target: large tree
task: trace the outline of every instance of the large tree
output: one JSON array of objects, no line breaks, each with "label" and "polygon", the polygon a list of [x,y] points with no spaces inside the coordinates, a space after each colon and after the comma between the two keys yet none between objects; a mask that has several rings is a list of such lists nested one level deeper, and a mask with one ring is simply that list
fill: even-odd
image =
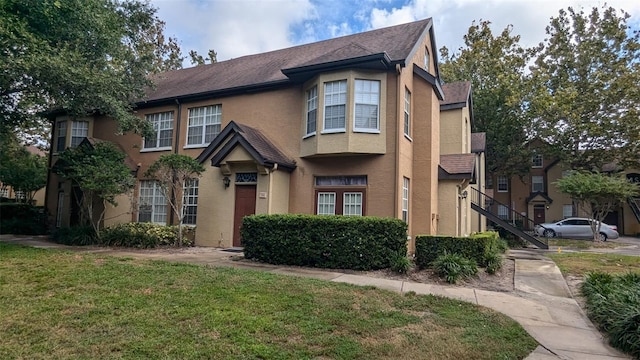
[{"label": "large tree", "polygon": [[178,234],[178,246],[182,246],[182,227],[185,214],[184,194],[190,193],[195,187],[195,182],[205,170],[204,166],[195,159],[186,155],[176,154],[161,155],[149,168],[145,173],[145,177],[155,179],[157,182],[162,193],[169,203],[173,212],[177,218],[179,227]]},{"label": "large tree", "polygon": [[12,131],[16,128],[39,128],[42,120],[37,113],[54,108],[63,109],[73,116],[81,116],[91,112],[99,112],[115,118],[119,123],[121,131],[150,132],[149,125],[131,112],[131,103],[143,95],[144,89],[152,85],[148,75],[153,72],[180,67],[183,59],[175,39],[163,37],[164,23],[155,16],[156,10],[147,1],[127,0],[4,0],[0,2],[0,118],[1,122],[0,131]]},{"label": "large tree", "polygon": [[[79,200],[81,223],[91,225],[97,235],[104,219],[107,203],[117,207],[116,197],[130,191],[135,183],[135,179],[131,172],[132,171],[125,163],[126,155],[112,143],[102,142],[91,144],[86,141],[74,148],[68,148],[59,155],[59,159],[53,169],[60,176],[71,181],[74,186],[78,186],[83,193]],[[100,206],[97,210],[94,205],[97,200]]]},{"label": "large tree", "polygon": [[487,169],[489,174],[495,173],[508,176],[526,174],[530,167],[531,154],[525,145],[529,137],[529,126],[523,113],[522,98],[525,91],[525,70],[532,51],[519,45],[520,36],[512,34],[512,26],[508,26],[497,35],[493,34],[489,21],[473,22],[464,38],[464,46],[453,53],[445,47],[439,49],[443,62],[440,67],[442,76],[445,82],[464,81],[472,81],[474,122],[472,128],[474,132],[487,132]]},{"label": "large tree", "polygon": [[616,162],[623,166],[637,166],[640,162],[640,43],[640,31],[631,29],[627,22],[629,15],[610,7],[600,9],[594,8],[588,13],[570,8],[560,11],[558,16],[553,18],[546,30],[548,37],[540,47],[535,63],[531,68],[532,92],[527,102],[538,135],[551,145],[558,157],[575,169],[600,170],[604,164]]},{"label": "large tree", "polygon": [[628,181],[623,177],[596,172],[584,172],[576,171],[566,177],[559,179],[556,183],[559,190],[564,193],[569,195],[580,210],[598,222],[590,222],[595,241],[601,240],[599,234],[602,223],[607,214],[615,209],[620,203],[628,198],[638,194],[638,186]]}]

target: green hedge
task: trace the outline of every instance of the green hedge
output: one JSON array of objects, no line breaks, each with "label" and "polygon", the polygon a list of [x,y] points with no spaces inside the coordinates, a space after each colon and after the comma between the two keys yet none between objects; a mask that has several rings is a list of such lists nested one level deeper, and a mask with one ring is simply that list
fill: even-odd
[{"label": "green hedge", "polygon": [[[124,223],[103,229],[100,233],[100,244],[106,246],[116,246],[146,248],[152,248],[160,246],[177,246],[178,242],[178,226],[168,226],[151,223]],[[193,242],[195,229],[193,227],[183,226],[183,246],[192,246]]]},{"label": "green hedge", "polygon": [[420,235],[416,237],[415,245],[416,249],[416,264],[421,268],[429,267],[437,257],[446,253],[454,254],[458,254],[468,259],[474,260],[479,266],[486,267],[490,253],[502,253],[507,249],[504,241],[499,238],[499,233],[490,231],[476,234],[468,237],[432,236]]},{"label": "green hedge", "polygon": [[259,260],[267,263],[329,268],[365,270],[387,268],[400,256],[406,256],[407,248],[407,225],[399,219],[368,217],[327,216],[282,214],[284,215],[256,215],[244,217],[241,230],[245,258]]},{"label": "green hedge", "polygon": [[13,234],[38,235],[47,233],[47,214],[44,207],[39,207],[28,204],[20,203],[7,202],[5,203],[0,203],[0,234]]}]

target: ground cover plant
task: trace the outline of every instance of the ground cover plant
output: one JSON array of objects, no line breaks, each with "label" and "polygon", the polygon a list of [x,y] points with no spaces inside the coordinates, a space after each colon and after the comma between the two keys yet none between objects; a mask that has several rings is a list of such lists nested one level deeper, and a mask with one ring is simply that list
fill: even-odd
[{"label": "ground cover plant", "polygon": [[109,257],[30,248],[0,243],[0,354],[0,358],[115,358],[312,359],[369,359],[424,358],[523,359],[538,345],[515,321],[496,312],[467,303],[437,297],[394,293],[376,289],[251,271]]}]

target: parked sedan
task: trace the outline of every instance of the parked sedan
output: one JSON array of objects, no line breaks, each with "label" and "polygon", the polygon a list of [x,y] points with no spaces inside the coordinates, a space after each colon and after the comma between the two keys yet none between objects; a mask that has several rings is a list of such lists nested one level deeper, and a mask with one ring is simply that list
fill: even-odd
[{"label": "parked sedan", "polygon": [[[572,238],[593,238],[593,233],[591,229],[590,223],[595,221],[595,220],[584,218],[569,218],[553,223],[544,223],[536,226],[535,230],[537,235],[551,238],[555,237]],[[608,239],[615,239],[619,237],[616,226],[605,224],[603,222],[600,229],[599,238],[602,242]]]}]

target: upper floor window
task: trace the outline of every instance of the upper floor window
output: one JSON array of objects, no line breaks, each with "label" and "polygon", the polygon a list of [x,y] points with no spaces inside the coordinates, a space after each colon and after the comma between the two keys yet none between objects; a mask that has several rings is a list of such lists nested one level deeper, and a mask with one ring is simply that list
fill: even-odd
[{"label": "upper floor window", "polygon": [[64,150],[66,146],[66,133],[67,125],[66,121],[61,121],[57,123],[57,140],[56,151],[59,152],[65,151]]},{"label": "upper floor window", "polygon": [[355,112],[354,131],[379,131],[379,113],[380,91],[380,81],[364,80],[357,80],[355,82]]},{"label": "upper floor window", "polygon": [[187,145],[196,146],[200,145],[205,146],[209,144],[220,132],[221,128],[222,106],[220,105],[215,105],[211,106],[189,108],[187,138]]},{"label": "upper floor window", "polygon": [[317,113],[318,99],[317,86],[313,86],[312,88],[307,91],[307,95],[306,126],[306,131],[305,135],[311,135],[316,133],[317,121]]},{"label": "upper floor window", "polygon": [[170,149],[173,136],[173,112],[169,111],[170,112],[165,112],[145,115],[146,120],[152,123],[153,129],[155,132],[155,136],[144,138],[143,149],[152,149],[161,150]]},{"label": "upper floor window", "polygon": [[410,125],[411,127],[410,120],[411,97],[411,95],[410,90],[406,89],[405,88],[404,107],[404,135],[409,136],[410,136]]},{"label": "upper floor window", "polygon": [[543,155],[539,153],[534,153],[532,157],[532,168],[542,168],[543,166]]},{"label": "upper floor window", "polygon": [[498,192],[507,192],[509,191],[509,187],[508,178],[505,176],[498,176],[497,179],[497,188]]},{"label": "upper floor window", "polygon": [[429,71],[430,55],[429,51],[427,47],[425,47],[424,62],[424,69],[427,71]]},{"label": "upper floor window", "polygon": [[543,176],[532,176],[532,192],[544,192],[544,180]]},{"label": "upper floor window", "polygon": [[87,121],[73,121],[71,131],[71,147],[75,147],[79,145],[82,141],[82,140],[88,136],[89,124]]},{"label": "upper floor window", "polygon": [[337,81],[328,82],[324,84],[324,131],[329,132],[344,132],[346,124],[346,108],[347,80],[341,80]]}]

